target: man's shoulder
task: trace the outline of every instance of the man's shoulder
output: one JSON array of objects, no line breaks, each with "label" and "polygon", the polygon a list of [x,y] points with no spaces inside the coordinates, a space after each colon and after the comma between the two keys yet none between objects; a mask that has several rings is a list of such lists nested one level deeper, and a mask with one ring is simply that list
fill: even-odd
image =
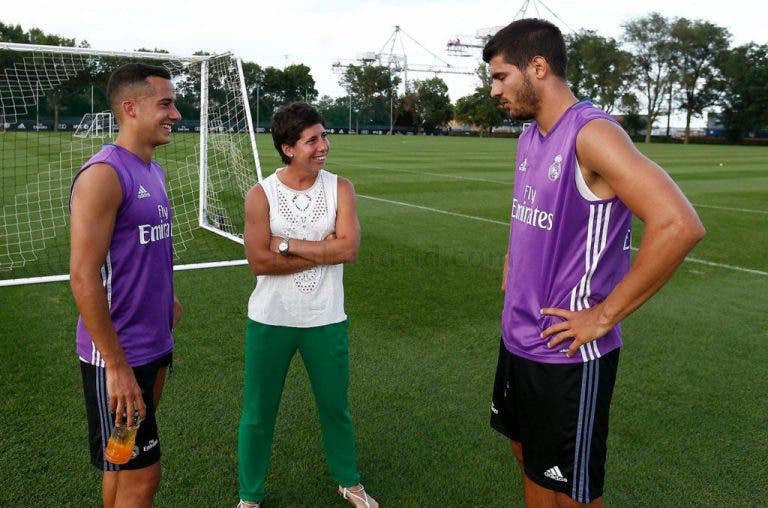
[{"label": "man's shoulder", "polygon": [[583,101],[576,105],[573,109],[575,115],[579,120],[585,124],[591,121],[602,119],[612,123],[618,123],[618,121],[610,114],[588,101]]},{"label": "man's shoulder", "polygon": [[518,138],[518,145],[522,141],[533,137],[538,129],[536,121],[531,121],[528,125],[524,127]]},{"label": "man's shoulder", "polygon": [[93,154],[90,158],[85,164],[86,166],[98,162],[109,160],[114,158],[116,151],[116,145],[110,144],[103,144],[100,150]]},{"label": "man's shoulder", "polygon": [[106,163],[98,162],[84,167],[76,176],[72,184],[70,203],[70,211],[74,211],[84,204],[88,210],[94,207],[101,212],[108,209],[117,209],[125,198],[120,177],[113,167]]},{"label": "man's shoulder", "polygon": [[113,165],[106,162],[97,161],[89,165],[86,165],[74,181],[73,184],[78,184],[82,181],[97,181],[102,183],[112,182],[119,183],[119,176]]}]

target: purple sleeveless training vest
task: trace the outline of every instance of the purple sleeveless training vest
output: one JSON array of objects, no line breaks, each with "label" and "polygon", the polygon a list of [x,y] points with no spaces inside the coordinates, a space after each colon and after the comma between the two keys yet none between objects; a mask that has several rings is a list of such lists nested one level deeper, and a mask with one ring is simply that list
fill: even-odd
[{"label": "purple sleeveless training vest", "polygon": [[[111,318],[128,362],[133,367],[149,363],[174,350],[171,331],[173,315],[173,259],[171,229],[171,211],[165,187],[165,177],[162,167],[155,161],[147,163],[131,152],[117,145],[107,144],[83,166],[74,180],[86,169],[96,163],[104,163],[112,167],[119,178],[123,196],[106,260],[101,269],[102,280],[107,296]],[[103,361],[80,318],[77,327],[77,353],[83,361],[103,367]]]},{"label": "purple sleeveless training vest", "polygon": [[545,307],[556,307],[571,310],[582,310],[602,301],[630,269],[631,213],[618,198],[607,200],[589,200],[577,185],[576,137],[581,128],[592,119],[614,119],[588,102],[580,102],[567,110],[546,136],[541,135],[535,122],[519,138],[512,208],[508,272],[502,320],[502,336],[506,347],[512,354],[543,363],[577,363],[594,359],[622,346],[619,324],[602,338],[582,346],[579,354],[567,359],[565,353],[571,339],[552,349],[545,348],[547,340],[540,338],[540,333],[561,318],[540,315],[539,310]]}]

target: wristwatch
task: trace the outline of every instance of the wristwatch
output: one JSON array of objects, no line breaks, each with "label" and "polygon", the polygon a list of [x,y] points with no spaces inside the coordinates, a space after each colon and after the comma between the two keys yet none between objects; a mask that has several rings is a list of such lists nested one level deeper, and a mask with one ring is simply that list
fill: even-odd
[{"label": "wristwatch", "polygon": [[285,256],[289,255],[289,241],[287,238],[283,238],[281,242],[279,243],[278,248],[279,253]]}]

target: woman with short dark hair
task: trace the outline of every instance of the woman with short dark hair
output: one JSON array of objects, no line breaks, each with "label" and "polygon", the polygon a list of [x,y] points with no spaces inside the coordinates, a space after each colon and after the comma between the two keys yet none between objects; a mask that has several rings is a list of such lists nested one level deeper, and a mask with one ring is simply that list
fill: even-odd
[{"label": "woman with short dark hair", "polygon": [[320,417],[325,455],[340,495],[357,507],[378,508],[378,503],[366,493],[357,470],[354,431],[348,403],[349,370],[347,317],[344,310],[343,264],[356,259],[360,240],[360,227],[356,213],[354,188],[349,181],[326,171],[325,163],[330,147],[323,117],[310,105],[299,101],[279,109],[272,118],[272,134],[275,147],[285,165],[249,191],[245,204],[245,251],[251,271],[257,275],[257,284],[249,301],[246,337],[244,393],[238,445],[241,507],[256,507],[265,497],[264,487],[272,444],[274,426],[285,378],[291,360],[298,349],[308,373]]}]

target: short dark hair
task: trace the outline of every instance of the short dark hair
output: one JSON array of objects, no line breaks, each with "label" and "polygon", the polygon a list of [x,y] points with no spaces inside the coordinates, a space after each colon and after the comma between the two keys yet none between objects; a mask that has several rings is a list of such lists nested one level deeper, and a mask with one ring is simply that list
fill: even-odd
[{"label": "short dark hair", "polygon": [[299,140],[304,129],[321,123],[326,128],[326,122],[322,115],[311,105],[303,101],[299,101],[281,107],[273,114],[271,124],[272,136],[275,148],[276,148],[284,164],[289,164],[291,159],[282,151],[282,145],[285,144],[292,146]]},{"label": "short dark hair", "polygon": [[483,50],[483,60],[487,63],[497,55],[501,55],[506,62],[515,66],[523,72],[534,57],[541,56],[547,61],[554,74],[565,79],[567,64],[567,51],[563,35],[558,27],[548,21],[534,18],[526,18],[514,21],[494,34],[486,44]]},{"label": "short dark hair", "polygon": [[125,88],[142,83],[149,86],[146,80],[151,76],[155,76],[170,80],[171,76],[170,72],[166,69],[162,67],[138,63],[128,63],[115,70],[110,76],[107,86],[107,99],[114,113],[117,114],[122,93]]}]

